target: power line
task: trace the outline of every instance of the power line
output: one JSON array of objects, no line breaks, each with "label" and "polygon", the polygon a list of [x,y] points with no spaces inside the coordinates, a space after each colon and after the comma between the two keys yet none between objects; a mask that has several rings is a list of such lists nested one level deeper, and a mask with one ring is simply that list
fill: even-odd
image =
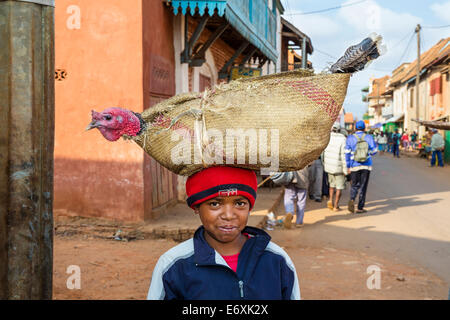
[{"label": "power line", "polygon": [[332,55],[320,50],[316,48],[314,48],[314,51],[316,51],[322,54],[337,60],[338,58]]},{"label": "power line", "polygon": [[307,12],[297,13],[292,13],[289,15],[305,15],[321,13],[339,9],[346,7],[348,7],[353,6],[367,1],[369,0],[363,0],[359,1],[351,3],[345,5],[341,5],[324,9]]},{"label": "power line", "polygon": [[401,61],[402,61],[406,54],[409,49],[411,42],[415,34],[415,31],[411,36],[405,49],[405,50],[402,55],[398,63],[396,64],[399,65],[400,65]]},{"label": "power line", "polygon": [[444,25],[442,26],[421,26],[422,28],[433,29],[449,28],[450,26],[450,25]]},{"label": "power line", "polygon": [[[408,32],[403,38],[390,48],[390,50],[394,49],[395,48],[401,43],[409,36],[412,34],[410,33],[412,32]],[[415,32],[414,30],[412,33],[414,34]]]}]

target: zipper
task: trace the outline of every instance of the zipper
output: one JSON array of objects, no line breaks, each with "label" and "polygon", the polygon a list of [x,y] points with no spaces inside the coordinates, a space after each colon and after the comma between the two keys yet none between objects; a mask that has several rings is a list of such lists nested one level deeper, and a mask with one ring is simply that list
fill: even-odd
[{"label": "zipper", "polygon": [[238,282],[240,290],[240,294],[241,298],[244,298],[244,293],[243,288],[244,282],[241,280]]},{"label": "zipper", "polygon": [[[228,270],[230,270],[237,278],[237,274],[228,266],[223,265],[219,264],[202,265],[196,264],[196,266],[217,266],[225,268]],[[240,292],[240,296],[242,300],[244,297],[244,282],[241,280],[238,281],[238,283]]]}]

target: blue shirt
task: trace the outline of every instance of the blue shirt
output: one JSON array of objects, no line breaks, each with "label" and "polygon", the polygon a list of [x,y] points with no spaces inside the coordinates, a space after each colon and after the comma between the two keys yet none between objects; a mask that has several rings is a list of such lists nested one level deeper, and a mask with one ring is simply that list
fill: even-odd
[{"label": "blue shirt", "polygon": [[352,169],[356,168],[357,169],[360,167],[364,168],[371,169],[372,163],[372,155],[374,155],[378,152],[374,141],[372,135],[366,134],[364,138],[366,142],[367,141],[369,148],[367,161],[361,163],[354,160],[354,154],[356,149],[356,145],[358,140],[355,136],[356,134],[360,139],[364,133],[363,131],[357,131],[356,133],[347,137],[345,149],[346,160],[347,168]]}]

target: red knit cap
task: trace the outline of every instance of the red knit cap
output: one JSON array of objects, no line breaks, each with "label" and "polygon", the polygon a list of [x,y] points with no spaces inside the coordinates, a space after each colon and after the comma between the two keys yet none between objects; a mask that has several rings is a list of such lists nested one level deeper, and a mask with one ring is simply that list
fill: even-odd
[{"label": "red knit cap", "polygon": [[252,209],[256,198],[257,184],[256,174],[250,170],[233,167],[223,166],[218,166],[205,169],[189,177],[186,182],[187,203],[189,207],[193,208],[197,205],[205,201],[218,196],[234,196],[241,195],[247,198],[250,203],[250,209]]}]

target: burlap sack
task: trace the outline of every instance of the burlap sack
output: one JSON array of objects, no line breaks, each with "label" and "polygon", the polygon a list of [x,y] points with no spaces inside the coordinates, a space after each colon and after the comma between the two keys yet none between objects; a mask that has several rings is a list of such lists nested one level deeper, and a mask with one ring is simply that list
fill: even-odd
[{"label": "burlap sack", "polygon": [[346,95],[350,74],[325,74],[313,75],[305,69],[248,79],[242,79],[219,85],[200,94],[191,93],[179,95],[164,101],[142,113],[142,117],[147,124],[146,129],[141,135],[131,138],[162,165],[175,173],[188,176],[208,166],[225,165],[260,170],[263,175],[276,171],[289,171],[301,169],[317,158],[328,144],[332,125],[338,116]]}]

